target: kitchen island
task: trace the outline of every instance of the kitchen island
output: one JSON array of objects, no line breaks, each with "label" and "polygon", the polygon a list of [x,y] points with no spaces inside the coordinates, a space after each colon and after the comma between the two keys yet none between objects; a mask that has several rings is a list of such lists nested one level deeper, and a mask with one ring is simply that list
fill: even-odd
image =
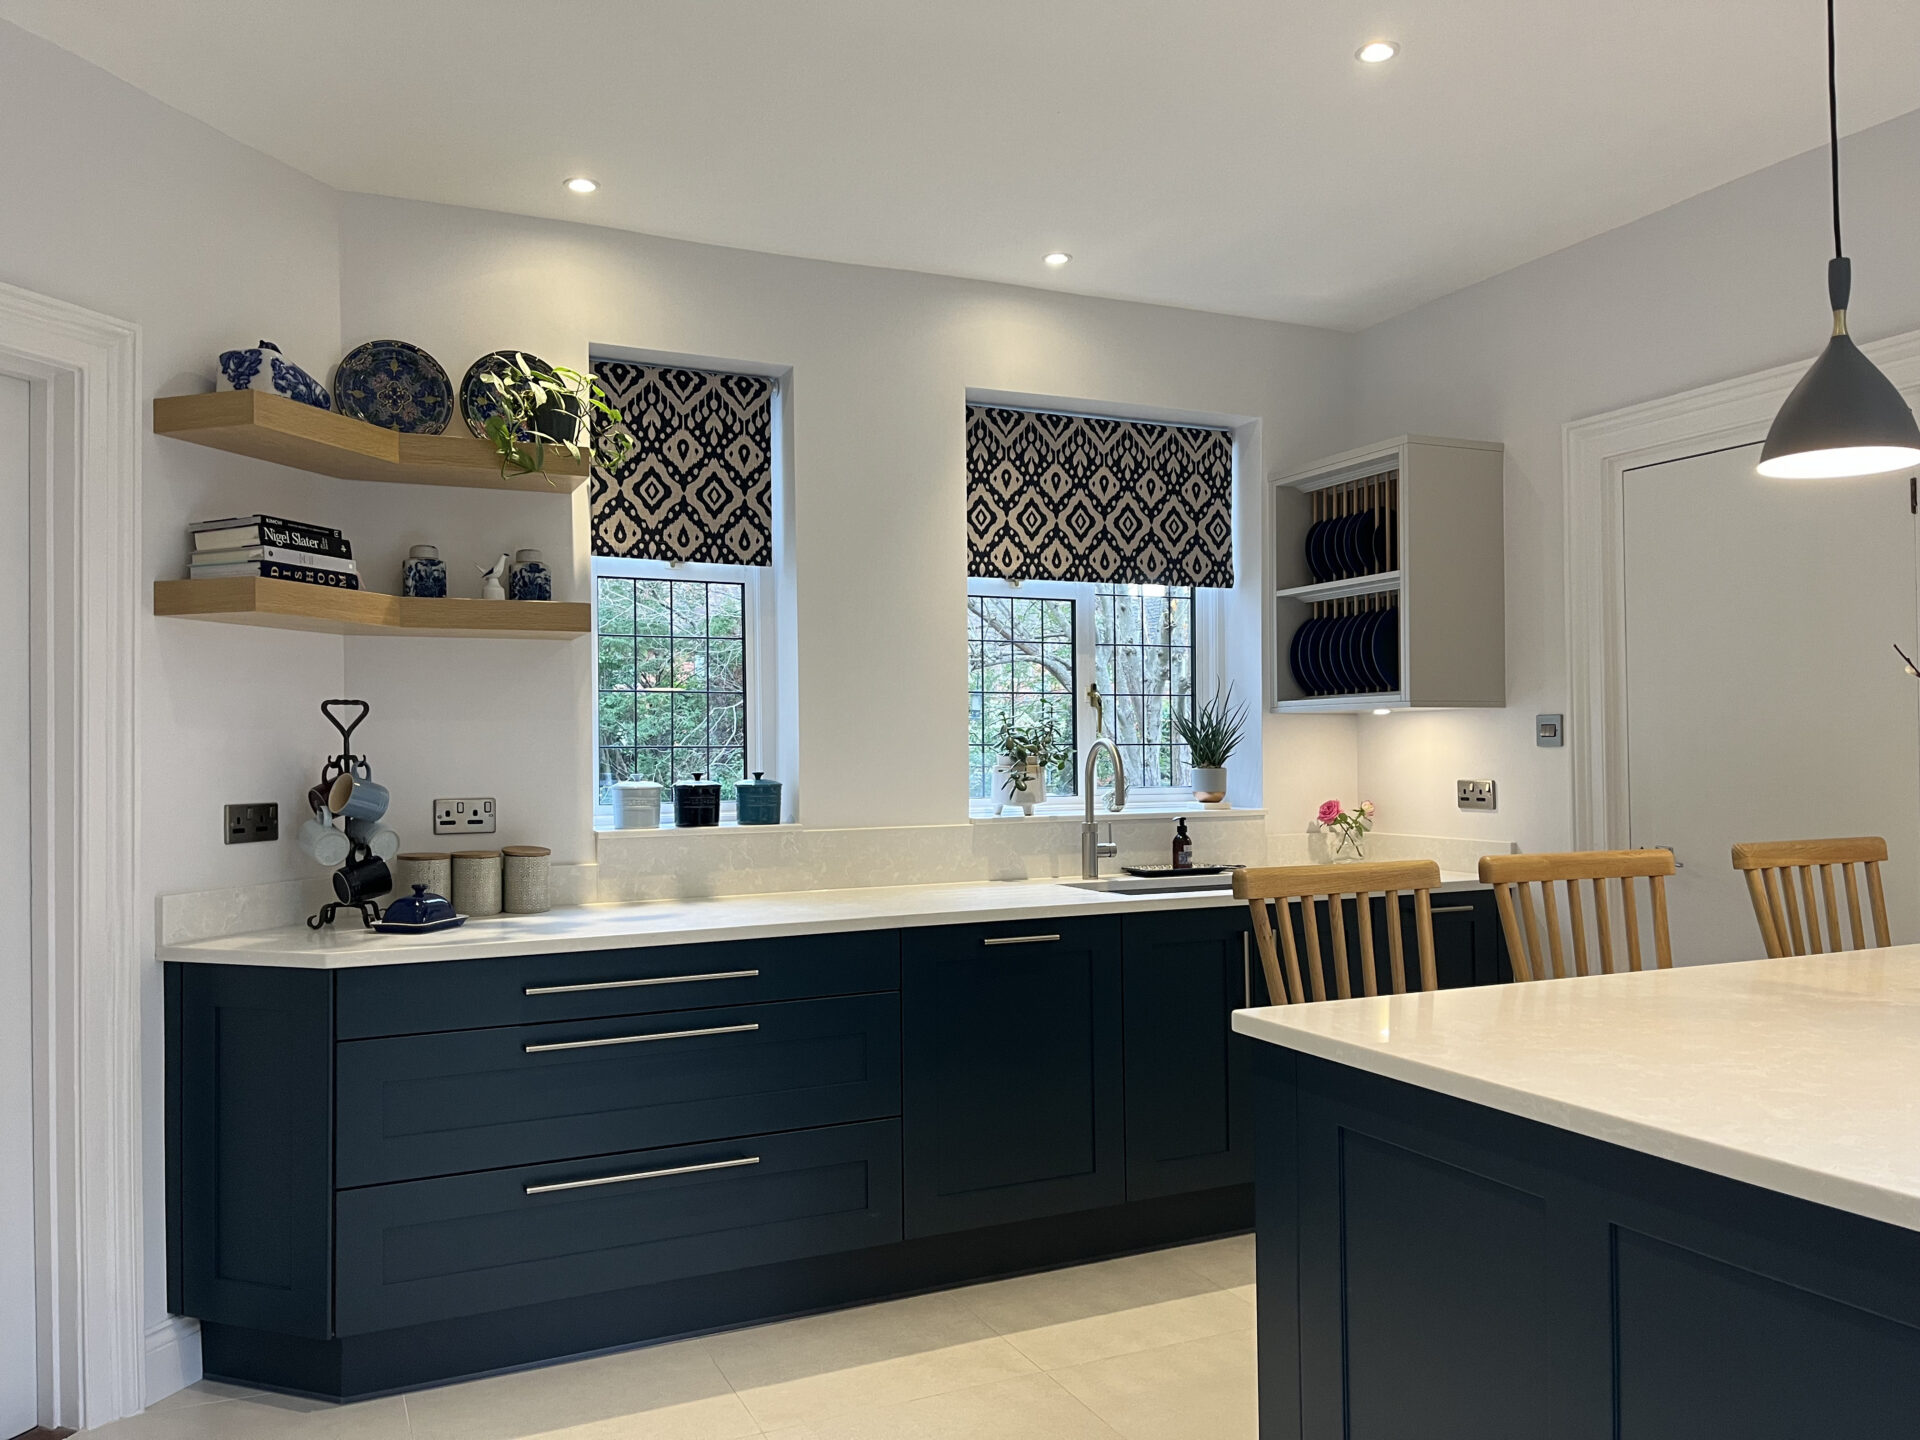
[{"label": "kitchen island", "polygon": [[1542,1440],[1909,1436],[1920,1432],[1920,946],[1249,1011],[1233,1019],[1253,1050],[1262,1440],[1396,1437]]}]

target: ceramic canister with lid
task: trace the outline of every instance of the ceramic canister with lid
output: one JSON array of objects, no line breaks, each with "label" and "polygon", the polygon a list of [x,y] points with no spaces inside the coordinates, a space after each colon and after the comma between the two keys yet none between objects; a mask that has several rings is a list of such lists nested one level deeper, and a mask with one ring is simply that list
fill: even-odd
[{"label": "ceramic canister with lid", "polygon": [[682,828],[702,828],[719,826],[721,787],[717,782],[703,782],[703,774],[696,772],[691,783],[682,783],[674,785],[675,825]]},{"label": "ceramic canister with lid", "polygon": [[452,900],[458,911],[471,917],[491,916],[500,913],[502,906],[502,858],[499,850],[454,852],[451,858],[452,876]]},{"label": "ceramic canister with lid", "polygon": [[660,825],[663,786],[655,782],[643,780],[629,780],[616,783],[613,788],[616,828],[624,830],[641,829],[657,829]]},{"label": "ceramic canister with lid", "polygon": [[780,781],[763,779],[763,772],[754,772],[752,780],[743,780],[737,783],[737,820],[740,825],[778,825],[781,821],[782,785]]},{"label": "ceramic canister with lid", "polygon": [[529,846],[507,846],[502,849],[502,881],[505,912],[513,914],[536,914],[550,909],[550,851],[547,847]]},{"label": "ceramic canister with lid", "polygon": [[429,893],[445,897],[451,897],[452,877],[451,853],[447,852],[406,852],[396,856],[394,862],[397,890],[404,895],[416,884],[424,885]]}]

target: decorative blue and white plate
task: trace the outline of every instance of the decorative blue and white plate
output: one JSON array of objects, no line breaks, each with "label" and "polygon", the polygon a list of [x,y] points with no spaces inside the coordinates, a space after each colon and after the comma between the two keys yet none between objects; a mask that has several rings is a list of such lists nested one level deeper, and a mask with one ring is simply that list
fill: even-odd
[{"label": "decorative blue and white plate", "polygon": [[485,423],[499,408],[492,389],[481,378],[490,373],[506,378],[519,376],[516,359],[523,359],[533,371],[551,374],[552,365],[532,353],[516,350],[499,350],[479,357],[467,370],[460,387],[460,408],[466,425],[476,438],[486,439]]},{"label": "decorative blue and white plate", "polygon": [[335,373],[334,394],[339,411],[376,426],[407,433],[438,434],[445,432],[452,418],[453,388],[445,369],[429,354],[418,346],[396,340],[377,340],[358,346],[340,361]]}]

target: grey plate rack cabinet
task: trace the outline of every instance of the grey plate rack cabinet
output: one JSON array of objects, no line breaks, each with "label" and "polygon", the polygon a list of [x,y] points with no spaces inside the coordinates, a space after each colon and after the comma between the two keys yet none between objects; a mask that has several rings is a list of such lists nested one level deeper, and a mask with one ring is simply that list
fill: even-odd
[{"label": "grey plate rack cabinet", "polygon": [[1277,712],[1356,712],[1377,709],[1500,707],[1506,703],[1504,665],[1503,447],[1497,443],[1405,435],[1346,452],[1270,481],[1268,511],[1271,624],[1268,703]]}]

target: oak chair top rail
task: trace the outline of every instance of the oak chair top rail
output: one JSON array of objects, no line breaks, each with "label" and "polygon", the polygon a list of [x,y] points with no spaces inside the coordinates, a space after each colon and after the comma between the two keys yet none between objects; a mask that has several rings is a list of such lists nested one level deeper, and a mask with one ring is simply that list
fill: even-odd
[{"label": "oak chair top rail", "polygon": [[1571,852],[1485,856],[1478,862],[1479,878],[1487,884],[1502,884],[1578,880],[1671,877],[1677,872],[1671,850],[1649,849]]},{"label": "oak chair top rail", "polygon": [[[1234,895],[1250,904],[1253,930],[1270,996],[1279,1004],[1329,999],[1320,938],[1319,901],[1325,900],[1336,998],[1353,998],[1352,975],[1348,954],[1345,895],[1356,896],[1355,918],[1362,995],[1378,995],[1371,895],[1384,893],[1389,965],[1388,983],[1393,994],[1407,994],[1406,956],[1398,895],[1404,891],[1413,895],[1420,988],[1429,992],[1438,988],[1433,939],[1430,894],[1441,882],[1438,864],[1428,860],[1260,868],[1240,871],[1234,876]],[[1299,916],[1307,963],[1303,971],[1294,933],[1294,900],[1301,901]],[[1278,902],[1278,927],[1268,906]]]},{"label": "oak chair top rail", "polygon": [[[1880,866],[1889,856],[1884,838],[1870,836],[1740,843],[1732,847],[1732,866],[1745,875],[1749,894],[1769,957],[1816,954],[1869,948],[1861,901],[1859,872],[1864,870],[1875,944],[1884,948],[1892,943]],[[1844,887],[1851,943],[1843,935],[1841,901],[1833,875],[1838,868]],[[1822,898],[1827,931],[1822,937]]]}]

